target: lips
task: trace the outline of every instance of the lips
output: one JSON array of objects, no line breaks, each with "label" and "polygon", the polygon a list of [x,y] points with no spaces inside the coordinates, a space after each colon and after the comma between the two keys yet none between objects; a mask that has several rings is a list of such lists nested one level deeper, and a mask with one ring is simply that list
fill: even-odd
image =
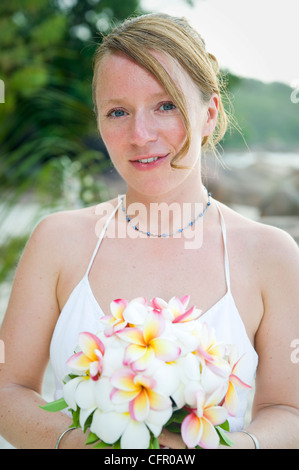
[{"label": "lips", "polygon": [[168,154],[164,155],[155,155],[139,156],[135,159],[130,161],[135,168],[142,170],[146,170],[154,168],[161,164],[166,158]]}]

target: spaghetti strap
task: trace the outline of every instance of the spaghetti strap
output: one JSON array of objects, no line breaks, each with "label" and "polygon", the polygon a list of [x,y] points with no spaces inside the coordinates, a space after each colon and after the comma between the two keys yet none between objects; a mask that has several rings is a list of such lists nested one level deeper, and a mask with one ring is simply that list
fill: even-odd
[{"label": "spaghetti strap", "polygon": [[115,208],[106,221],[102,230],[100,234],[99,239],[97,243],[91,258],[87,269],[84,277],[88,277],[89,273],[101,243],[103,239],[104,235],[111,220],[112,219],[119,208],[121,204],[121,198],[120,198],[118,203]]},{"label": "spaghetti strap", "polygon": [[229,257],[228,258],[227,240],[226,227],[223,215],[218,202],[215,201],[220,217],[222,232],[223,241],[224,247],[224,258],[225,270],[226,282],[228,291],[232,290],[231,289],[230,276]]}]

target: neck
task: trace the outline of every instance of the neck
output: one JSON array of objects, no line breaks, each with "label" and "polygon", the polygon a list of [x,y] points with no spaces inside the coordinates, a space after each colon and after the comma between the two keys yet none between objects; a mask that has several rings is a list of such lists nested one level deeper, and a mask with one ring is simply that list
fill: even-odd
[{"label": "neck", "polygon": [[201,182],[197,180],[197,183],[190,184],[186,187],[182,188],[178,187],[173,191],[164,194],[154,195],[148,195],[136,193],[133,189],[128,189],[123,202],[123,210],[133,230],[137,230],[145,234],[149,233],[153,236],[159,236],[172,235],[186,229],[196,229],[196,221],[205,214],[208,207],[209,197],[206,189]]}]

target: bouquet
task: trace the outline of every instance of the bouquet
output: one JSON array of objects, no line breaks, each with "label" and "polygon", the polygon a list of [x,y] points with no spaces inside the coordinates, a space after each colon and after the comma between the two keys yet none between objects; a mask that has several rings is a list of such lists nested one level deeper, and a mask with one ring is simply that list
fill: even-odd
[{"label": "bouquet", "polygon": [[110,314],[102,317],[100,332],[80,332],[77,351],[66,361],[71,371],[64,382],[62,398],[43,407],[50,412],[69,408],[73,417],[73,426],[90,431],[86,443],[99,448],[138,449],[159,448],[158,438],[164,427],[174,432],[179,432],[187,448],[217,448],[219,444],[232,445],[229,435],[228,415],[236,415],[237,395],[235,386],[251,388],[236,375],[240,361],[233,346],[217,342],[214,332],[207,324],[198,320],[202,312],[194,307],[188,308],[189,296],[174,297],[168,302],[158,297],[149,302],[143,298],[137,298],[130,301],[118,299],[111,302]]}]

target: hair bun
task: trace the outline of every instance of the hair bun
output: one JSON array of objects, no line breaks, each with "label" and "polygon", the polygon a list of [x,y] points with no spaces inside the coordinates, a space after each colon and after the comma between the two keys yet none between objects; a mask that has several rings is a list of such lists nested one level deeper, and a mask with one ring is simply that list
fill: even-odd
[{"label": "hair bun", "polygon": [[210,53],[208,53],[208,57],[215,72],[217,75],[219,72],[219,66],[218,61],[214,55]]}]

